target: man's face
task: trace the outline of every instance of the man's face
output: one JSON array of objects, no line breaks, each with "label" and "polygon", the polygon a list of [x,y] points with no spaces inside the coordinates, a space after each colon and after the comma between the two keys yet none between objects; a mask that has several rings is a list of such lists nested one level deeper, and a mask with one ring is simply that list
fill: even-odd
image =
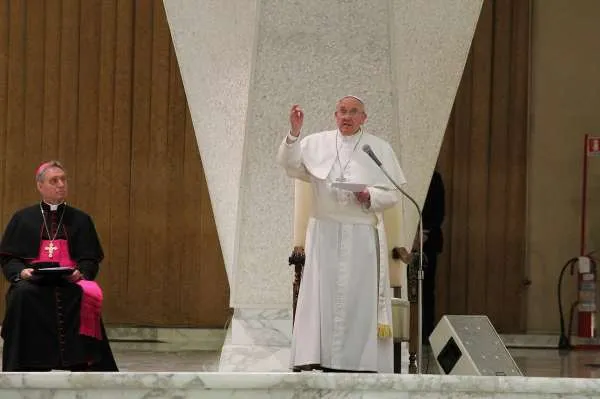
[{"label": "man's face", "polygon": [[43,175],[43,181],[37,183],[37,187],[44,201],[51,204],[58,204],[63,202],[67,195],[67,177],[64,171],[58,167],[49,167]]},{"label": "man's face", "polygon": [[346,97],[338,102],[335,113],[336,123],[340,132],[344,135],[351,135],[357,132],[361,126],[367,119],[363,104],[359,101],[351,97]]}]

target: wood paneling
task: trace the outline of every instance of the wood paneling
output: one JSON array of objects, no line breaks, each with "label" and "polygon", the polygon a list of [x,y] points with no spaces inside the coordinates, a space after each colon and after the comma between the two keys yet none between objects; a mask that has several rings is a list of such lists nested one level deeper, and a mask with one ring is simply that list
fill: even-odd
[{"label": "wood paneling", "polygon": [[[116,21],[115,41],[114,80],[114,113],[112,123],[112,144],[110,158],[109,184],[107,188],[112,202],[120,205],[110,208],[110,223],[108,229],[108,238],[111,251],[111,261],[114,266],[110,274],[111,279],[109,284],[110,292],[108,305],[117,320],[126,320],[129,312],[127,307],[120,305],[120,298],[129,298],[129,292],[131,274],[129,270],[130,260],[130,237],[132,233],[131,220],[131,189],[132,164],[131,153],[133,144],[131,131],[133,106],[132,101],[133,61],[133,34],[134,12],[133,2],[119,0],[117,4]],[[128,134],[117,134],[122,131],[128,132]],[[134,305],[134,310],[141,305]]]},{"label": "wood paneling", "polygon": [[[60,159],[69,171],[70,203],[93,215],[106,254],[99,280],[105,291],[105,320],[107,324],[213,327],[222,327],[228,315],[228,287],[207,187],[162,1],[102,0],[0,0],[0,216],[4,226],[14,211],[37,200],[33,174],[38,164],[46,159]],[[6,290],[7,284],[2,282],[0,289]]]},{"label": "wood paneling", "polygon": [[446,187],[446,218],[444,226],[445,245],[437,272],[437,315],[450,314],[486,314],[499,331],[507,333],[524,332],[526,319],[524,275],[525,265],[526,164],[529,51],[529,0],[485,0],[483,8],[446,132],[438,163]]},{"label": "wood paneling", "polygon": [[[8,4],[6,1],[0,4],[0,122],[0,154],[5,154],[7,147],[6,139],[8,130],[7,121],[8,97],[7,99],[8,87],[8,78],[9,36],[10,18]],[[7,165],[5,157],[0,157],[0,178],[4,181],[6,177],[6,169]],[[0,201],[3,202],[5,195],[5,185],[0,183]],[[8,211],[2,208],[0,216],[5,221]]]}]

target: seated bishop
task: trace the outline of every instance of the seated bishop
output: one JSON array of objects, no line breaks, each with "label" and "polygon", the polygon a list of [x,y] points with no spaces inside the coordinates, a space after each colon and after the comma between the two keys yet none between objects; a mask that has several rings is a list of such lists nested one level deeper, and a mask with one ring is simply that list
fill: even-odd
[{"label": "seated bishop", "polygon": [[40,202],[15,213],[7,225],[0,243],[0,263],[4,274],[10,285],[6,297],[6,308],[1,333],[3,341],[2,371],[42,371],[59,370],[82,371],[118,371],[101,319],[103,293],[95,280],[104,254],[93,221],[89,215],[66,204],[67,188],[67,176],[64,168],[57,160],[42,163],[35,175],[37,188],[41,196]]}]

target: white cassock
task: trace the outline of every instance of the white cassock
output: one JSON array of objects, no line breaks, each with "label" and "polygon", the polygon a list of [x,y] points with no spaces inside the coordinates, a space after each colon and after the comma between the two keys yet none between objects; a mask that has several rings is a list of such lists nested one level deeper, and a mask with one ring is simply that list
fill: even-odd
[{"label": "white cassock", "polygon": [[[382,212],[392,207],[399,201],[399,195],[384,174],[362,149],[365,144],[369,145],[381,161],[387,172],[400,184],[405,184],[405,179],[393,149],[386,141],[362,131],[347,138],[335,130],[313,134],[287,145],[285,138],[278,151],[277,160],[286,170],[289,176],[310,182],[313,194],[312,214],[308,222],[305,245],[306,260],[297,305],[291,349],[291,366],[316,365],[334,369],[393,373],[393,340],[391,336],[392,322],[387,248]],[[332,187],[332,183],[342,177],[347,182],[366,184],[370,194],[371,204],[368,209],[359,203],[352,192]]]}]

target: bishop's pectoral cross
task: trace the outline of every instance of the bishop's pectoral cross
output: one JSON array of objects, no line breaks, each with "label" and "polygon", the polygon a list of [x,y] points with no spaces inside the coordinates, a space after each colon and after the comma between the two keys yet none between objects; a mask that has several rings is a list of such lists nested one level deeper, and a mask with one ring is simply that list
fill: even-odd
[{"label": "bishop's pectoral cross", "polygon": [[48,257],[50,258],[54,257],[53,256],[54,251],[57,251],[59,247],[55,246],[54,246],[53,242],[50,242],[50,245],[45,247],[44,250],[48,251]]}]

